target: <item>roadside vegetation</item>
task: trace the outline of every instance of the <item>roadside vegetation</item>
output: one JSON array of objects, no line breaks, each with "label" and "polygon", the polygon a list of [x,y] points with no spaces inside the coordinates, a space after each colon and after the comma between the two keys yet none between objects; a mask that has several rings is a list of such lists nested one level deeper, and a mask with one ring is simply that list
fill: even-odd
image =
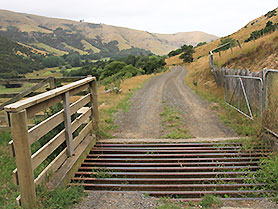
[{"label": "roadside vegetation", "polygon": [[164,105],[164,110],[160,115],[162,118],[162,138],[175,139],[183,139],[192,138],[192,136],[190,136],[186,128],[185,122],[180,112],[174,108],[170,106],[166,105]]}]

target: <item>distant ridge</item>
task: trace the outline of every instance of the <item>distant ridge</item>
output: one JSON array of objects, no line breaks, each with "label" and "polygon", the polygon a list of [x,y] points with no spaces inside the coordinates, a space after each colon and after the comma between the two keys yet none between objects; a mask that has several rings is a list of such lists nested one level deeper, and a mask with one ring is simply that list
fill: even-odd
[{"label": "distant ridge", "polygon": [[218,38],[217,36],[212,35],[197,31],[191,32],[184,32],[173,34],[160,34],[120,27],[103,24],[97,24],[85,22],[79,22],[70,20],[46,17],[9,11],[5,10],[0,10],[0,35],[42,50],[61,55],[70,52],[78,52],[81,54],[85,54],[102,50],[112,50],[116,48],[120,50],[135,47],[145,49],[160,55],[166,54],[170,51],[178,48],[184,44],[190,44],[195,45],[200,42],[204,41],[209,42]]}]

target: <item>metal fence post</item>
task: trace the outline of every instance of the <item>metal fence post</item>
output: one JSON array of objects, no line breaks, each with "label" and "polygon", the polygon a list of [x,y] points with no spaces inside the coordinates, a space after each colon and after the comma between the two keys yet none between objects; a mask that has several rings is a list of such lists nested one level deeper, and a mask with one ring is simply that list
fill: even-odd
[{"label": "metal fence post", "polygon": [[28,136],[27,117],[26,110],[15,113],[10,113],[11,123],[11,127],[12,139],[13,139],[16,156],[16,164],[17,166],[19,183],[21,195],[21,202],[22,206],[29,209],[35,207],[35,199],[36,199],[34,179],[31,158],[31,154],[29,140]]}]

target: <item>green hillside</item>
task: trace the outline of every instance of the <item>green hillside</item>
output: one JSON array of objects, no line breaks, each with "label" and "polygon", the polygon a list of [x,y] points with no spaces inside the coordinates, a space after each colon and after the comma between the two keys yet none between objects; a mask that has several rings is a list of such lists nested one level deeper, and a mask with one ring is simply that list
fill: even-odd
[{"label": "green hillside", "polygon": [[40,64],[41,61],[44,56],[31,50],[31,49],[23,46],[17,43],[0,36],[0,64],[1,62],[0,69],[0,78],[6,78],[17,77],[20,75],[18,74],[23,74],[37,70],[42,67]]}]

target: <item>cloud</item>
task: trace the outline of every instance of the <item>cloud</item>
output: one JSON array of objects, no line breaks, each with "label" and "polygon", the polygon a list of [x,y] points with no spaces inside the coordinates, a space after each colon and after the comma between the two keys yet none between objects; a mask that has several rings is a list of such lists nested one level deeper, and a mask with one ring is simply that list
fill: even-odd
[{"label": "cloud", "polygon": [[126,27],[160,33],[172,33],[198,30],[221,36],[227,35],[234,32],[242,27],[250,21],[277,7],[277,0],[268,0],[264,1],[258,0],[191,0],[142,0],[138,1],[122,0],[103,0],[99,1],[85,0],[78,1],[74,0],[50,0],[46,1],[30,0],[11,0],[1,2],[1,8],[19,12],[30,13],[45,16],[63,18],[77,20],[84,19],[89,22],[102,23]]}]

